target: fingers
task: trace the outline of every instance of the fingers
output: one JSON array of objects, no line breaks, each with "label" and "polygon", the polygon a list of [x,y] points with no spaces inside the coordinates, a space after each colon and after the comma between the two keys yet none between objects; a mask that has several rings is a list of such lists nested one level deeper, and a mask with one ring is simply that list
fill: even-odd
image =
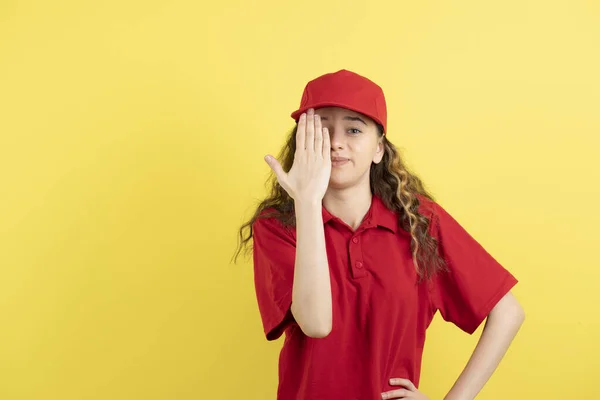
[{"label": "fingers", "polygon": [[303,150],[305,150],[306,146],[306,141],[305,143],[306,135],[306,114],[304,113],[300,116],[299,120],[296,133],[296,149]]},{"label": "fingers", "polygon": [[315,126],[314,125],[315,118],[313,109],[309,109],[306,119],[306,138],[305,147],[307,151],[311,152],[315,151],[314,150]]},{"label": "fingers", "polygon": [[330,159],[330,147],[331,147],[329,134],[327,129],[322,127],[322,122],[320,116],[316,114],[313,109],[309,109],[307,112],[302,114],[299,119],[296,134],[296,150],[306,150],[321,155],[326,159]]},{"label": "fingers", "polygon": [[322,154],[323,142],[323,136],[322,125],[320,116],[315,114],[314,119],[314,151],[317,155],[321,155]]},{"label": "fingers", "polygon": [[382,399],[395,399],[410,398],[418,391],[416,387],[409,379],[399,378],[393,378],[388,382],[392,385],[404,386],[404,389],[398,389],[382,393]]},{"label": "fingers", "polygon": [[409,395],[410,393],[411,392],[405,389],[398,389],[396,390],[390,391],[382,393],[382,399],[398,399],[407,398]]},{"label": "fingers", "polygon": [[415,385],[408,379],[400,378],[394,378],[390,379],[390,384],[393,385],[403,386],[404,387],[410,391],[416,391],[417,389]]},{"label": "fingers", "polygon": [[323,147],[322,145],[323,158],[326,160],[330,160],[331,154],[331,148],[330,135],[328,129],[329,128],[323,128]]},{"label": "fingers", "polygon": [[274,156],[268,155],[265,158],[265,160],[269,166],[273,171],[275,174],[280,185],[285,188],[286,176],[287,178],[286,174],[278,160],[273,157]]}]

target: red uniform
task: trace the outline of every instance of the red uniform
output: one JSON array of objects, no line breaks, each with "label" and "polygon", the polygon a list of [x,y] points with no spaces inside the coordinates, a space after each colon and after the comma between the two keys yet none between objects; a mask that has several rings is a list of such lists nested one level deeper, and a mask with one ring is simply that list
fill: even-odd
[{"label": "red uniform", "polygon": [[294,229],[286,229],[275,219],[259,219],[254,224],[254,262],[256,295],[267,340],[275,340],[285,333],[285,339],[279,361],[279,384],[277,398],[281,400],[373,400],[380,399],[382,392],[399,388],[389,386],[389,378],[408,378],[418,387],[426,330],[437,311],[447,320],[468,333],[473,333],[495,305],[518,281],[504,268],[450,215],[438,204],[420,196],[420,213],[431,219],[430,234],[438,240],[439,248],[451,272],[438,274],[430,281],[418,284],[410,247],[410,234],[399,226],[397,214],[387,208],[379,198],[374,196],[371,206],[361,225],[355,231],[323,208],[326,246],[330,270],[333,307],[333,325],[331,333],[325,338],[318,339],[307,337],[296,324],[290,311],[291,307],[296,236]]}]

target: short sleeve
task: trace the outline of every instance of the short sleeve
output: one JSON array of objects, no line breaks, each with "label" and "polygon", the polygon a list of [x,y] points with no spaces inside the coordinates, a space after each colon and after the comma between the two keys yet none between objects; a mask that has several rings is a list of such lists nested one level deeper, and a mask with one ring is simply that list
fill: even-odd
[{"label": "short sleeve", "polygon": [[273,340],[278,339],[293,320],[291,307],[296,244],[291,234],[287,232],[279,221],[273,218],[258,218],[253,225],[253,253],[255,289],[259,310],[267,340]]},{"label": "short sleeve", "polygon": [[447,263],[448,270],[435,275],[433,279],[433,305],[435,311],[439,310],[444,320],[454,324],[464,331],[470,334],[474,333],[500,299],[510,291],[517,282],[516,278],[496,260],[445,210],[440,205],[434,204],[433,209],[431,228],[431,234],[438,242],[440,254]]}]

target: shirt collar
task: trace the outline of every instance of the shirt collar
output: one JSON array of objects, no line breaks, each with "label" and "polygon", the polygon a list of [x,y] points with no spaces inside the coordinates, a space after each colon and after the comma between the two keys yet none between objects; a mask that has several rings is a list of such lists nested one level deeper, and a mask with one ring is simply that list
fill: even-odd
[{"label": "shirt collar", "polygon": [[[398,217],[395,212],[387,208],[380,197],[376,195],[373,195],[370,207],[361,225],[366,228],[377,227],[382,227],[390,230],[395,233],[397,233],[399,224],[398,223]],[[322,209],[323,223],[327,224],[331,219],[338,219],[324,207]]]}]

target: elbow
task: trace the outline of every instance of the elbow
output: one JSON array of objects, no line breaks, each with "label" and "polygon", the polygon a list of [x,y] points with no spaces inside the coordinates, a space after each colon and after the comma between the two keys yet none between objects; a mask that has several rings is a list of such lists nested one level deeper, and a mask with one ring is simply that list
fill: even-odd
[{"label": "elbow", "polygon": [[330,312],[324,315],[319,315],[315,313],[306,314],[295,308],[292,302],[292,313],[297,324],[305,335],[312,338],[325,338],[332,332],[332,316]]},{"label": "elbow", "polygon": [[302,328],[301,326],[301,328],[305,335],[312,338],[316,338],[321,339],[327,337],[331,332],[332,328],[331,324],[319,324],[321,325]]},{"label": "elbow", "polygon": [[304,328],[300,326],[304,334],[309,337],[321,339],[327,337],[331,332],[331,327],[324,326],[314,327],[308,327]]}]

